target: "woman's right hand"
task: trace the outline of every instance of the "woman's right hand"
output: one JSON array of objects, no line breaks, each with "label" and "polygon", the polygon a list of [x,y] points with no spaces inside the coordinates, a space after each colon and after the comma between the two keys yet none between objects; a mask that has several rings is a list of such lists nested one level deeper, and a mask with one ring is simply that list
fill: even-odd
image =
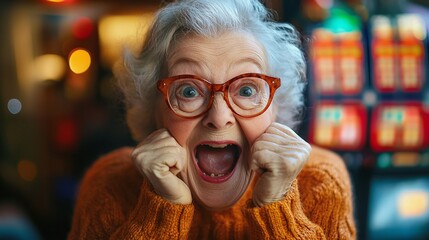
[{"label": "woman's right hand", "polygon": [[177,143],[177,142],[166,129],[159,129],[150,135],[140,144],[135,148],[132,154],[135,164],[141,173],[144,174],[153,186],[157,194],[169,201],[175,204],[188,204],[192,203],[192,198],[190,190],[186,184],[176,175],[183,170],[186,157],[186,150]]}]

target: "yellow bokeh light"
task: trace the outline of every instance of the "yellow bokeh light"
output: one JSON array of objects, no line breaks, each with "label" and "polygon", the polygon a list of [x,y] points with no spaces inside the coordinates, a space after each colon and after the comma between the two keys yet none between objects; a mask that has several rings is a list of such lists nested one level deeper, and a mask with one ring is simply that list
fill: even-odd
[{"label": "yellow bokeh light", "polygon": [[19,176],[23,179],[27,181],[32,181],[36,178],[37,174],[37,169],[36,165],[32,162],[27,160],[22,160],[18,162],[17,168]]},{"label": "yellow bokeh light", "polygon": [[69,64],[70,68],[74,73],[79,74],[86,72],[89,68],[91,64],[91,58],[90,54],[87,50],[78,48],[80,49],[75,49],[71,51],[71,53],[69,57]]},{"label": "yellow bokeh light", "polygon": [[66,62],[62,56],[54,54],[45,54],[38,57],[34,59],[33,64],[32,74],[34,78],[34,80],[38,81],[51,80],[61,80],[65,72],[66,68]]},{"label": "yellow bokeh light", "polygon": [[398,211],[401,217],[406,218],[417,217],[421,216],[425,214],[429,211],[429,195],[424,191],[418,190],[410,191],[403,192],[400,196],[397,203]]},{"label": "yellow bokeh light", "polygon": [[111,67],[113,64],[122,53],[122,49],[124,45],[132,49],[138,50],[143,39],[153,18],[156,8],[148,7],[147,12],[127,15],[109,15],[105,16],[100,19],[98,28],[100,40],[101,54],[101,60],[104,65]]}]

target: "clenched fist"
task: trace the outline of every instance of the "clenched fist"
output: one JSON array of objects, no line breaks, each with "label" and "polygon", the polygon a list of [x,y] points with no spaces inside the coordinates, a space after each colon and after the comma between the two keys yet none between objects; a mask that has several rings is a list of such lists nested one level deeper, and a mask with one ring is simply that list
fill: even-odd
[{"label": "clenched fist", "polygon": [[264,205],[278,201],[284,198],[292,183],[299,173],[308,159],[311,151],[311,146],[297,135],[293,130],[286,126],[278,123],[272,123],[262,135],[257,139],[252,147],[251,169],[261,174],[253,192],[253,201],[256,206],[260,207]]},{"label": "clenched fist", "polygon": [[132,154],[135,164],[139,171],[146,176],[153,186],[157,194],[169,201],[176,204],[189,204],[192,202],[192,198],[190,190],[186,184],[176,175],[183,170],[184,164],[187,156],[184,148],[179,145],[166,129],[159,129],[150,135],[140,144],[135,149]]}]

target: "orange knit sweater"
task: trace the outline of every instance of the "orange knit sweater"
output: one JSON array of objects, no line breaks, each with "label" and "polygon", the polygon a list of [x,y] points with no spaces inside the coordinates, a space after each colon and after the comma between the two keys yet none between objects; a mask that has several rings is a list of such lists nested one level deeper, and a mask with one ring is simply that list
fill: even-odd
[{"label": "orange knit sweater", "polygon": [[134,166],[130,156],[132,149],[128,148],[119,149],[98,160],[87,172],[81,184],[73,219],[72,227],[68,239],[258,239],[356,239],[353,215],[351,186],[348,173],[341,159],[331,152],[313,146],[312,153],[308,162],[303,169],[287,194],[284,200],[258,208],[253,206],[251,199],[251,187],[245,194],[239,202],[231,208],[223,211],[209,211],[196,204],[184,205],[174,205],[155,194],[151,186],[142,176]]}]

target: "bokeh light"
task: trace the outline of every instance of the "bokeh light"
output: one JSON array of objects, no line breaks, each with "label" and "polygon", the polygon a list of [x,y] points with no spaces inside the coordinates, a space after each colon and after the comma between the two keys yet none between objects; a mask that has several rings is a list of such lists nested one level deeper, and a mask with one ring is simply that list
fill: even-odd
[{"label": "bokeh light", "polygon": [[402,218],[415,218],[425,214],[429,211],[429,196],[427,192],[420,190],[404,190],[399,196],[397,202],[397,206],[399,214]]},{"label": "bokeh light", "polygon": [[72,50],[70,55],[69,58],[69,64],[70,68],[74,73],[79,74],[86,72],[89,68],[91,64],[91,57],[90,53],[86,50],[84,49],[78,48],[73,50]]},{"label": "bokeh light", "polygon": [[22,107],[22,105],[21,101],[15,98],[9,100],[7,105],[8,111],[12,114],[17,114],[21,111]]},{"label": "bokeh light", "polygon": [[86,17],[81,17],[74,22],[72,26],[72,32],[74,36],[75,37],[79,39],[85,39],[89,37],[92,33],[94,29],[94,24],[92,20],[90,18]]},{"label": "bokeh light", "polygon": [[126,15],[107,15],[101,18],[99,22],[98,29],[100,41],[101,59],[103,65],[111,67],[120,56],[122,53],[124,43],[129,48],[137,50],[140,45],[141,40],[143,39],[152,20],[154,15],[153,12],[147,12],[142,14]]},{"label": "bokeh light", "polygon": [[38,57],[34,59],[33,64],[33,75],[37,81],[54,80],[61,80],[65,73],[66,67],[66,63],[64,59],[60,55],[52,54],[46,54]]}]

